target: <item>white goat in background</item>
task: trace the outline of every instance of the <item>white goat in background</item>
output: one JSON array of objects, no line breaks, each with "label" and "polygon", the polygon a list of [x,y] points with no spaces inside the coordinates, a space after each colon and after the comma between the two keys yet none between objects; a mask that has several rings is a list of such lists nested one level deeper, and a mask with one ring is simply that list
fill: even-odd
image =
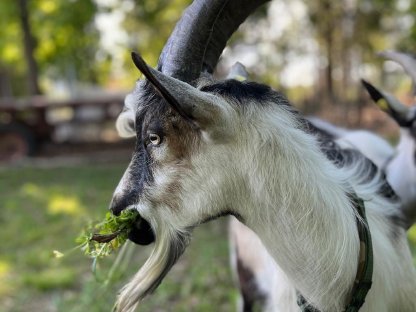
[{"label": "white goat in background", "polygon": [[[133,110],[126,109],[123,117],[128,125],[135,125],[130,134],[137,134],[137,144],[132,160],[113,197],[112,210],[116,213],[124,209],[136,209],[140,214],[142,222],[149,224],[155,239],[154,251],[142,268],[120,294],[117,307],[121,311],[131,311],[140,299],[155,289],[186,247],[192,228],[204,222],[226,214],[234,214],[257,234],[286,278],[285,293],[291,294],[281,299],[286,311],[299,311],[293,293],[300,292],[310,305],[321,311],[341,311],[349,304],[359,264],[360,244],[358,232],[362,219],[354,208],[353,194],[364,200],[368,223],[372,235],[374,258],[373,284],[360,311],[416,311],[416,276],[404,229],[395,222],[401,217],[397,202],[383,195],[384,181],[381,174],[368,164],[368,160],[353,151],[340,157],[335,163],[329,159],[308,122],[300,116],[282,95],[261,84],[231,80],[220,82],[201,82],[198,88],[148,67],[138,55],[133,55],[134,62],[148,80],[139,82],[133,95],[134,103]],[[145,235],[139,228],[136,234]]]},{"label": "white goat in background", "polygon": [[[385,166],[385,170],[388,181],[401,200],[403,205],[402,209],[407,221],[406,226],[410,226],[416,221],[416,103],[411,106],[407,106],[402,103],[394,96],[386,92],[379,90],[364,80],[363,82],[372,98],[380,108],[392,117],[396,122],[400,128],[400,136],[398,145],[397,145],[395,154]],[[416,59],[409,55],[402,53],[391,51],[386,51],[379,54],[384,57],[400,63],[412,79],[413,85],[416,86]],[[416,92],[416,88],[413,88],[414,92]]]},{"label": "white goat in background", "polygon": [[[349,130],[337,127],[319,119],[311,119],[311,122],[320,129],[325,131],[334,137],[339,145],[343,148],[353,148],[358,150],[385,172],[388,181],[401,200],[402,204],[401,210],[406,217],[406,227],[410,227],[416,220],[416,103],[412,106],[407,106],[391,94],[378,89],[368,82],[363,80],[363,84],[376,104],[394,120],[400,128],[399,143],[394,149],[382,138],[368,131],[362,130]],[[408,54],[392,51],[386,51],[378,53],[385,58],[396,62],[403,66],[404,70],[408,73],[412,80],[414,94],[416,95],[416,59]]]}]

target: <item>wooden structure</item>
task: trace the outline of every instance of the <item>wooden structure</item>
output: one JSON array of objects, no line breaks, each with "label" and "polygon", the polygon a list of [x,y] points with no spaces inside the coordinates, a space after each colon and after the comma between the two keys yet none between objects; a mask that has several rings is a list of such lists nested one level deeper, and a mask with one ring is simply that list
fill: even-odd
[{"label": "wooden structure", "polygon": [[[125,94],[118,93],[92,97],[78,98],[63,100],[54,100],[39,96],[22,99],[0,99],[0,161],[12,161],[20,158],[26,155],[32,155],[39,147],[42,143],[52,141],[54,130],[62,123],[75,123],[75,124],[92,122],[99,123],[111,120],[115,120],[123,106]],[[95,113],[91,117],[91,110]]]}]

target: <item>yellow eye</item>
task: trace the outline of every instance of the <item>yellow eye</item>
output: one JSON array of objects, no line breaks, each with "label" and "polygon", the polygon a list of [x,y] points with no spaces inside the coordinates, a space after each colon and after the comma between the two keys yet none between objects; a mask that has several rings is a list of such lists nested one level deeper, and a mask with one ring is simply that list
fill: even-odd
[{"label": "yellow eye", "polygon": [[160,144],[161,143],[161,139],[159,135],[152,133],[150,134],[149,135],[149,142],[153,145],[155,146]]}]

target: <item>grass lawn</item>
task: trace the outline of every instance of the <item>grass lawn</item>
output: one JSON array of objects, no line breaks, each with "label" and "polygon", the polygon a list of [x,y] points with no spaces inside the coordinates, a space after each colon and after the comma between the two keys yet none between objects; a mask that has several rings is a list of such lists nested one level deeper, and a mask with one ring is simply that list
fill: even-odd
[{"label": "grass lawn", "polygon": [[[129,246],[127,252],[132,254],[121,263],[109,278],[110,269],[115,260],[114,256],[99,262],[96,274],[92,273],[91,267],[92,261],[84,256],[78,249],[59,259],[52,258],[52,250],[67,251],[75,246],[74,240],[84,225],[91,221],[103,220],[112,193],[124,170],[125,165],[113,165],[88,165],[48,169],[32,168],[0,168],[0,312],[29,311],[95,312],[110,311],[117,292],[133,273],[142,265],[152,247]],[[146,298],[139,311],[234,311],[237,293],[233,285],[229,267],[226,219],[221,219],[207,224],[196,229],[191,245],[181,259],[174,267],[153,296]],[[416,251],[416,227],[410,231],[414,255]]]},{"label": "grass lawn", "polygon": [[[79,249],[59,259],[52,258],[52,250],[66,252],[75,246],[74,240],[84,226],[90,221],[102,220],[106,212],[112,193],[122,174],[126,165],[88,165],[82,166],[48,169],[22,168],[0,169],[0,235],[2,242],[0,246],[0,311],[32,311],[95,312],[110,311],[115,299],[117,292],[128,279],[143,264],[152,247],[128,246],[129,261],[120,264],[110,280],[106,282],[111,267],[115,260],[115,256],[100,261],[95,276],[91,269],[92,261],[84,256]],[[218,220],[196,229],[191,245],[155,293],[141,305],[140,311],[213,311],[213,307],[219,311],[235,311],[236,291],[233,286],[229,265],[226,220]]]}]

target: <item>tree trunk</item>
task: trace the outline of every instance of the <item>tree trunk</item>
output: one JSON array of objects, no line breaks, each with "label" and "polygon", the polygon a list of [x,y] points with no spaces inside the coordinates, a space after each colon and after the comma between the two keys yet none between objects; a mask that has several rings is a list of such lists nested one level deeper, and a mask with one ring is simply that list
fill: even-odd
[{"label": "tree trunk", "polygon": [[12,97],[12,90],[10,80],[10,76],[8,75],[8,71],[4,67],[0,65],[0,97]]},{"label": "tree trunk", "polygon": [[28,90],[29,94],[34,95],[41,94],[41,93],[38,81],[38,67],[34,55],[35,45],[36,47],[35,39],[32,34],[29,21],[28,6],[28,0],[18,0],[19,10],[19,14],[23,35],[24,55],[27,62],[28,74],[27,80],[28,84]]},{"label": "tree trunk", "polygon": [[333,104],[335,95],[334,94],[334,86],[332,74],[333,69],[334,45],[333,47],[334,41],[333,35],[334,27],[333,14],[334,14],[332,5],[330,0],[323,3],[323,11],[325,15],[324,23],[323,28],[324,26],[323,34],[325,49],[326,56],[327,60],[327,66],[325,72],[325,81],[327,89],[327,100],[329,104]]}]

